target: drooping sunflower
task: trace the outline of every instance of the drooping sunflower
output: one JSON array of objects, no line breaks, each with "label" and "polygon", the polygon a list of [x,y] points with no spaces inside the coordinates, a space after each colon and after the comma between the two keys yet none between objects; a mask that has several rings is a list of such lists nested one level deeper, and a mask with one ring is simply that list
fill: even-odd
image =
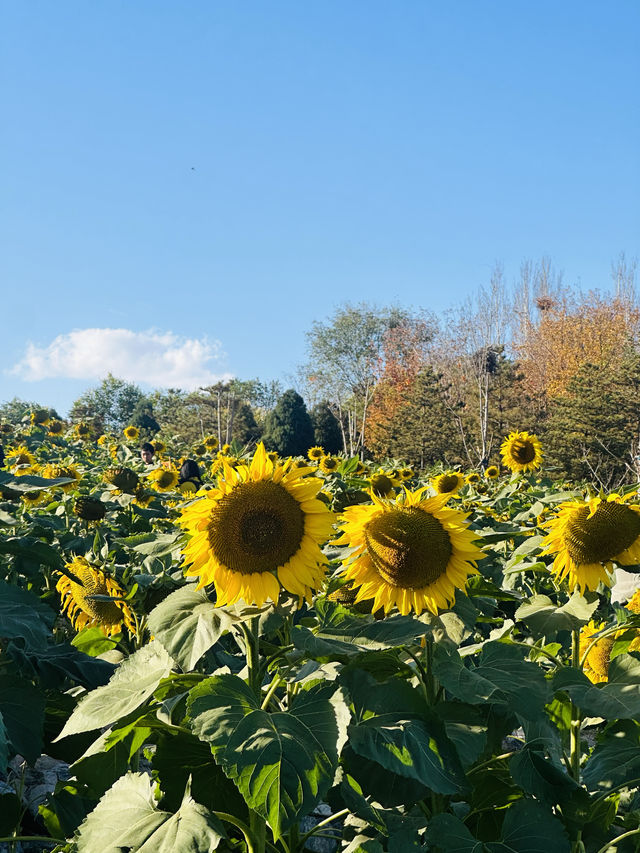
[{"label": "drooping sunflower", "polygon": [[605,627],[605,623],[597,623],[593,619],[581,628],[579,638],[579,655],[581,660],[586,655],[583,665],[583,671],[592,683],[600,683],[608,681],[608,672],[611,652],[615,641],[613,634],[597,639],[592,646],[593,637]]},{"label": "drooping sunflower", "polygon": [[367,471],[367,467],[362,460],[358,460],[354,473],[356,476],[360,476],[364,475]]},{"label": "drooping sunflower", "polygon": [[55,464],[47,464],[42,469],[40,473],[42,477],[48,479],[71,478],[71,482],[61,485],[60,487],[66,494],[77,487],[80,479],[80,474],[74,466],[68,465],[64,466]]},{"label": "drooping sunflower", "polygon": [[132,425],[128,425],[123,429],[123,433],[125,437],[128,441],[136,441],[139,437],[139,430],[136,426]]},{"label": "drooping sunflower", "polygon": [[262,605],[267,599],[277,602],[281,587],[296,595],[305,596],[322,585],[326,561],[320,547],[332,534],[333,515],[317,496],[323,484],[322,479],[305,476],[304,469],[289,468],[269,460],[264,445],[260,442],[250,463],[240,464],[235,468],[226,465],[216,487],[183,509],[179,522],[192,536],[184,551],[187,576],[199,576],[199,587],[214,583],[219,605],[232,604],[242,599],[248,604]]},{"label": "drooping sunflower", "polygon": [[334,473],[340,465],[340,459],[332,455],[324,455],[320,460],[319,464],[319,468],[322,472],[327,474]]},{"label": "drooping sunflower", "polygon": [[199,443],[193,447],[193,453],[197,456],[204,456],[207,452],[207,448],[203,443]]},{"label": "drooping sunflower", "polygon": [[159,455],[166,451],[166,444],[162,440],[158,439],[154,439],[151,443],[154,449],[155,454]]},{"label": "drooping sunflower", "polygon": [[30,421],[32,425],[43,426],[47,426],[50,421],[50,416],[48,411],[44,409],[37,409],[32,411],[30,415]]},{"label": "drooping sunflower", "polygon": [[97,521],[103,519],[106,514],[106,505],[100,500],[96,498],[80,497],[75,501],[74,508],[75,515],[80,518],[87,521]]},{"label": "drooping sunflower", "polygon": [[498,478],[500,474],[500,470],[498,466],[494,465],[489,465],[485,470],[485,476],[489,479],[494,479]]},{"label": "drooping sunflower", "polygon": [[65,566],[83,583],[77,583],[65,575],[61,575],[55,587],[62,597],[62,611],[66,613],[77,632],[86,627],[98,627],[108,636],[120,633],[124,625],[131,633],[135,632],[135,623],[133,613],[126,602],[119,600],[109,601],[93,600],[91,596],[108,596],[115,599],[123,599],[126,593],[117,582],[82,557],[75,557],[72,562]]},{"label": "drooping sunflower", "polygon": [[484,554],[473,542],[475,535],[469,530],[466,521],[468,514],[447,507],[448,494],[424,498],[426,488],[413,491],[408,490],[394,503],[373,496],[373,504],[350,506],[344,512],[340,525],[344,534],[335,542],[356,549],[344,562],[345,578],[359,588],[355,602],[373,598],[371,612],[383,608],[387,614],[395,605],[404,616],[413,610],[418,614],[426,609],[435,614],[453,604],[456,589],[464,590],[469,576],[477,573],[476,563]]},{"label": "drooping sunflower", "polygon": [[64,424],[59,420],[52,420],[48,425],[48,434],[51,436],[56,436],[61,435],[64,430]]},{"label": "drooping sunflower", "polygon": [[439,474],[431,480],[431,485],[437,494],[445,494],[450,495],[455,493],[464,485],[465,479],[463,475],[458,472],[452,471]]},{"label": "drooping sunflower", "polygon": [[308,459],[314,462],[318,462],[326,455],[324,449],[320,446],[314,446],[309,449],[307,453]]},{"label": "drooping sunflower", "polygon": [[125,466],[116,466],[107,469],[102,476],[104,480],[123,492],[133,494],[138,486],[139,482],[139,478],[137,473],[131,469]]},{"label": "drooping sunflower", "polygon": [[157,490],[163,492],[174,491],[177,485],[179,477],[178,472],[174,467],[159,467],[150,472],[148,478]]},{"label": "drooping sunflower", "polygon": [[369,478],[370,490],[371,494],[376,497],[391,499],[395,497],[394,487],[396,484],[389,474],[382,471],[378,471]]},{"label": "drooping sunflower", "polygon": [[217,437],[212,435],[208,435],[203,439],[203,443],[209,452],[213,452],[217,449],[219,445],[219,441]]},{"label": "drooping sunflower", "polygon": [[523,472],[532,471],[540,467],[543,457],[541,445],[536,435],[523,431],[510,433],[504,440],[501,446],[500,451],[503,458],[503,464],[513,472]]},{"label": "drooping sunflower", "polygon": [[73,429],[73,433],[76,438],[83,440],[88,440],[91,436],[91,428],[86,424],[81,422],[76,424]]},{"label": "drooping sunflower", "polygon": [[632,565],[640,563],[640,505],[627,503],[615,493],[604,497],[596,497],[587,501],[577,500],[565,502],[559,505],[554,515],[540,525],[549,531],[542,543],[544,554],[556,554],[552,570],[558,581],[566,581],[570,590],[577,588],[584,594],[585,590],[596,590],[600,582],[610,587],[612,581],[613,561],[621,565]]}]

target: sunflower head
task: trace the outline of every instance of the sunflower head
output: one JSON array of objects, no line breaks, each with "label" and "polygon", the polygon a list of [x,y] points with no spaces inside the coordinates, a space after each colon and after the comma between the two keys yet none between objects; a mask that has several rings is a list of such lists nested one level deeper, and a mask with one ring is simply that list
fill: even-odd
[{"label": "sunflower head", "polygon": [[49,412],[44,409],[36,409],[31,412],[30,416],[30,420],[31,424],[39,426],[45,426],[49,424],[50,420]]},{"label": "sunflower head", "polygon": [[161,467],[152,471],[148,476],[149,479],[157,490],[163,492],[174,491],[177,485],[179,477],[178,472],[175,468],[171,467],[167,468]]},{"label": "sunflower head", "polygon": [[384,498],[392,498],[394,495],[394,483],[391,477],[386,472],[379,472],[370,476],[369,480],[371,492],[374,496]]},{"label": "sunflower head", "polygon": [[543,457],[540,441],[535,435],[524,432],[511,432],[503,441],[500,451],[503,458],[503,464],[513,472],[523,472],[532,471],[540,467]]},{"label": "sunflower head", "polygon": [[465,589],[468,576],[477,573],[476,563],[484,554],[473,544],[474,534],[467,529],[466,514],[446,507],[447,494],[424,499],[424,488],[413,492],[406,490],[401,499],[391,502],[374,498],[373,505],[347,507],[342,518],[343,535],[336,544],[348,545],[353,551],[344,562],[346,579],[359,589],[356,600],[373,599],[372,612],[382,607],[386,613],[395,605],[405,616],[412,610],[419,614],[425,609],[435,613],[453,604],[456,589]]},{"label": "sunflower head", "polygon": [[633,594],[625,606],[628,610],[634,613],[640,614],[640,588],[638,588]]},{"label": "sunflower head", "polygon": [[136,441],[139,437],[139,430],[136,426],[132,425],[128,425],[123,429],[123,433],[125,437],[128,441]]},{"label": "sunflower head", "polygon": [[558,580],[567,582],[570,589],[596,590],[600,581],[609,587],[611,580],[612,561],[622,565],[635,565],[640,563],[640,506],[627,503],[616,494],[607,496],[594,498],[588,501],[571,501],[560,504],[554,515],[540,525],[549,531],[543,541],[543,554],[555,554],[553,570]]},{"label": "sunflower head", "polygon": [[50,496],[46,490],[36,490],[22,493],[21,498],[25,505],[31,507],[41,505],[47,502],[50,498]]},{"label": "sunflower head", "polygon": [[464,477],[461,473],[453,471],[438,475],[432,479],[431,484],[437,494],[455,494],[464,484]]},{"label": "sunflower head", "polygon": [[315,462],[319,462],[323,457],[327,455],[324,450],[321,446],[314,446],[309,449],[307,455],[309,460]]},{"label": "sunflower head", "polygon": [[332,533],[332,515],[325,504],[317,498],[323,481],[305,475],[305,470],[269,460],[264,445],[260,442],[250,463],[240,464],[235,468],[225,464],[217,486],[183,509],[179,523],[192,534],[185,551],[186,575],[199,576],[199,587],[214,583],[219,604],[231,604],[242,599],[248,604],[262,605],[267,599],[277,602],[281,586],[295,595],[307,596],[323,582],[326,559],[319,547]]},{"label": "sunflower head", "polygon": [[115,466],[106,470],[104,476],[104,480],[123,492],[134,494],[139,482],[138,474],[129,468],[124,466]]},{"label": "sunflower head", "polygon": [[221,455],[228,455],[231,449],[231,445],[226,443],[225,444],[224,443],[219,451]]},{"label": "sunflower head", "polygon": [[203,443],[199,443],[193,447],[193,453],[197,456],[204,456],[207,452],[207,446]]},{"label": "sunflower head", "polygon": [[154,439],[151,443],[154,449],[155,454],[163,454],[166,450],[166,444],[159,439]]},{"label": "sunflower head", "polygon": [[219,444],[218,437],[211,435],[204,438],[203,443],[209,452],[213,452],[218,448]]},{"label": "sunflower head", "polygon": [[403,483],[413,478],[415,474],[414,470],[410,467],[404,467],[399,469],[398,474],[399,478]]},{"label": "sunflower head", "polygon": [[154,493],[147,491],[140,484],[135,491],[135,496],[134,503],[142,508],[148,507],[154,497]]},{"label": "sunflower head", "polygon": [[102,500],[83,497],[76,499],[74,506],[74,512],[76,516],[84,520],[91,521],[98,521],[105,517],[106,513],[106,507]]},{"label": "sunflower head", "polygon": [[485,470],[485,476],[489,479],[497,479],[500,475],[500,468],[496,465],[489,465]]},{"label": "sunflower head", "polygon": [[56,585],[56,590],[61,593],[63,611],[67,614],[77,632],[86,627],[98,627],[108,636],[120,633],[124,624],[132,634],[136,630],[133,613],[125,601],[118,600],[108,601],[95,600],[92,596],[108,596],[114,599],[124,599],[125,593],[119,584],[82,557],[77,557],[65,567],[80,580],[80,584],[65,575],[61,575]]},{"label": "sunflower head", "polygon": [[106,434],[102,434],[98,437],[97,441],[97,445],[101,447],[105,446],[107,444],[108,440],[108,436]]},{"label": "sunflower head", "polygon": [[587,653],[589,647],[593,641],[594,636],[605,627],[605,623],[595,623],[592,619],[588,624],[584,625],[580,631],[579,642],[579,650],[580,660],[587,652],[583,665],[583,671],[592,683],[601,683],[608,681],[608,672],[611,652],[615,640],[613,634],[596,640]]},{"label": "sunflower head", "polygon": [[41,469],[41,476],[47,479],[71,478],[72,482],[65,484],[60,487],[65,492],[71,492],[78,484],[80,477],[78,472],[72,465],[64,466],[53,464],[48,464]]},{"label": "sunflower head", "polygon": [[74,435],[78,438],[82,440],[88,440],[91,435],[91,428],[86,424],[81,422],[75,425],[73,429]]},{"label": "sunflower head", "polygon": [[51,420],[48,425],[48,434],[52,436],[56,436],[61,435],[64,430],[64,426],[62,422],[58,420]]},{"label": "sunflower head", "polygon": [[367,469],[366,465],[362,460],[358,460],[354,473],[357,476],[362,476],[366,473]]},{"label": "sunflower head", "polygon": [[475,484],[480,482],[480,475],[476,472],[470,472],[465,478],[465,482],[468,484]]},{"label": "sunflower head", "polygon": [[35,457],[25,445],[20,445],[8,451],[6,455],[7,461],[13,466],[26,466],[33,467],[36,462]]},{"label": "sunflower head", "polygon": [[340,460],[336,457],[332,455],[326,455],[321,458],[319,465],[320,470],[324,473],[329,474],[336,472],[340,464]]}]

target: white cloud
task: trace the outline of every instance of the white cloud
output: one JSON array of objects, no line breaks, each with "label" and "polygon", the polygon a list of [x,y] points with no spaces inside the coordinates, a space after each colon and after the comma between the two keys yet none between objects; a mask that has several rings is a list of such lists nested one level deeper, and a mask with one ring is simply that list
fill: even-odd
[{"label": "white cloud", "polygon": [[49,345],[41,347],[29,342],[25,356],[8,371],[28,381],[57,378],[100,380],[110,373],[123,380],[159,387],[175,387],[190,389],[231,378],[231,374],[222,371],[214,372],[215,365],[224,355],[219,341],[211,341],[206,338],[182,338],[170,332],[147,331],[137,332],[127,329],[95,328],[77,330],[57,336]]}]

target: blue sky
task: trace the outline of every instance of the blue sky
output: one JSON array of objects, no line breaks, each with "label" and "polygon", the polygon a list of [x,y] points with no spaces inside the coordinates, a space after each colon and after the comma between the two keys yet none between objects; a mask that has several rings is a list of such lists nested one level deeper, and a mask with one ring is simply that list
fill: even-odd
[{"label": "blue sky", "polygon": [[382,2],[378,0],[234,3],[211,0],[26,0],[1,3],[2,212],[0,216],[3,332],[0,360],[0,401],[16,395],[56,406],[61,410],[108,371],[137,382],[192,386],[221,375],[286,379],[305,358],[305,331],[345,301],[425,307],[440,313],[488,281],[496,260],[514,280],[523,259],[549,256],[569,284],[607,289],[611,264],[623,250],[629,259],[640,255],[640,55],[640,3],[627,2],[475,0]]}]

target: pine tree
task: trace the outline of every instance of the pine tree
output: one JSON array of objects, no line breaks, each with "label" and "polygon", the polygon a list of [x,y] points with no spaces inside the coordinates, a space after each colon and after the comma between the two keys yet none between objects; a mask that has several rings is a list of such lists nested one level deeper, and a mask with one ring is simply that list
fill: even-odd
[{"label": "pine tree", "polygon": [[284,392],[275,407],[266,417],[264,441],[267,448],[276,451],[282,456],[305,455],[314,442],[314,432],[312,422],[303,399],[298,393],[291,389]]},{"label": "pine tree", "polygon": [[257,422],[252,407],[247,403],[241,403],[238,407],[233,424],[232,437],[234,441],[243,446],[249,445],[254,446],[261,437],[261,430]]},{"label": "pine tree", "polygon": [[343,437],[339,422],[327,401],[322,401],[312,408],[311,416],[314,432],[314,440],[316,445],[323,447],[326,452],[330,454],[336,454],[342,452],[344,448]]}]

